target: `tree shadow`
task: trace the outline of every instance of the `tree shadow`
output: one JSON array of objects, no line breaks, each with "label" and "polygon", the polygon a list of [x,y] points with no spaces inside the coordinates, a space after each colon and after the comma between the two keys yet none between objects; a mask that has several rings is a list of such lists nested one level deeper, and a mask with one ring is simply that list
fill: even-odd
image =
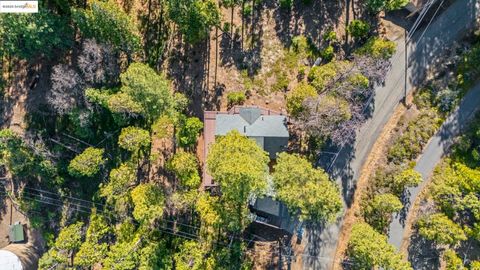
[{"label": "tree shadow", "polygon": [[410,244],[408,248],[408,260],[411,264],[414,269],[423,270],[440,269],[440,253],[436,248],[434,243],[425,239],[416,233],[413,233],[410,238]]},{"label": "tree shadow", "polygon": [[304,3],[308,1],[296,0],[290,10],[280,8],[277,3],[269,3],[276,6],[274,14],[276,24],[275,27],[276,33],[279,39],[283,42],[286,47],[290,45],[292,37],[304,33],[304,35],[310,38],[317,47],[322,47],[322,34],[332,28],[336,28],[340,22],[341,24],[340,18],[342,14],[342,10],[345,5],[344,1],[311,0],[310,3]]}]

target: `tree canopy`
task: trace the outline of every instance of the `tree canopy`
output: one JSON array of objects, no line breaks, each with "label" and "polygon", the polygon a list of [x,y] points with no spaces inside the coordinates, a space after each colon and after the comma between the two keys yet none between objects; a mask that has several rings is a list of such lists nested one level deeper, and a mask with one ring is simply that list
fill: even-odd
[{"label": "tree canopy", "polygon": [[286,203],[291,211],[299,212],[300,218],[321,221],[330,222],[334,220],[342,209],[342,204],[340,191],[337,185],[329,180],[328,176],[323,170],[313,168],[309,161],[295,154],[280,153],[277,158],[277,163],[274,167],[273,180],[278,198]]},{"label": "tree canopy", "polygon": [[81,153],[74,158],[70,163],[68,167],[68,171],[72,176],[79,177],[92,177],[96,175],[100,170],[105,161],[103,157],[104,151],[105,150],[92,147],[88,147]]}]

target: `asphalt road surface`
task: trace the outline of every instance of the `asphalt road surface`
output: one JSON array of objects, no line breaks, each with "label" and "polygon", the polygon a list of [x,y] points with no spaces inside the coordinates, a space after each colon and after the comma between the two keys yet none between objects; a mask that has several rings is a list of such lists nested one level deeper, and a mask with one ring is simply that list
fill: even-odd
[{"label": "asphalt road surface", "polygon": [[[344,204],[345,209],[350,202],[361,168],[385,124],[391,116],[395,107],[402,99],[404,95],[404,72],[405,56],[404,39],[401,37],[396,40],[397,46],[397,52],[392,58],[392,67],[388,74],[384,85],[376,88],[371,117],[357,133],[357,139],[353,147],[346,147],[342,149],[339,156],[331,166],[330,174],[342,188]],[[474,5],[480,0],[457,0],[433,21],[429,27],[425,28],[426,24],[416,32],[408,46],[409,64],[407,86],[408,91],[417,83],[423,81],[426,71],[440,62],[443,52],[451,48],[454,42],[462,38],[478,16],[478,6]],[[325,226],[318,225],[313,228],[307,228],[307,233],[304,239],[307,243],[303,256],[304,269],[331,269],[339,235],[342,223],[341,217],[336,223]]]}]

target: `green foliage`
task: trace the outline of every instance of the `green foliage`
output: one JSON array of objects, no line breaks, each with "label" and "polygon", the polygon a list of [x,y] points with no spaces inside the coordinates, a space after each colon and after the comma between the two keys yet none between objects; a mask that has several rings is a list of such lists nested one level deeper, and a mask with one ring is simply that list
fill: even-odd
[{"label": "green foliage", "polygon": [[141,50],[139,32],[131,18],[113,1],[102,2],[100,1],[94,1],[90,3],[89,8],[85,10],[81,9],[72,9],[72,18],[75,24],[77,25],[84,36],[94,38],[100,42],[112,45],[117,49],[130,53],[131,53]]},{"label": "green foliage", "polygon": [[327,84],[331,83],[337,75],[337,73],[341,73],[341,71],[346,69],[349,65],[349,63],[345,61],[335,61],[324,65],[318,66],[314,66],[310,71],[308,75],[308,80],[310,81],[311,85],[315,87],[319,91],[323,91]]},{"label": "green foliage", "polygon": [[400,172],[396,175],[393,178],[392,184],[391,187],[392,191],[396,194],[400,194],[407,188],[414,187],[421,183],[423,179],[422,178],[421,174],[413,169],[409,168]]},{"label": "green foliage", "polygon": [[31,176],[32,177],[37,177],[54,178],[56,175],[56,169],[51,162],[37,155],[35,155],[33,150],[28,146],[24,142],[19,136],[9,129],[0,130],[0,165],[4,165],[13,175],[23,177]]},{"label": "green foliage", "polygon": [[[128,118],[137,117],[145,113],[144,109],[141,104],[137,102],[129,95],[121,92],[108,96],[107,103],[107,108],[113,113],[116,120],[119,124],[125,123]],[[93,91],[88,94],[93,95]]]},{"label": "green foliage", "polygon": [[168,168],[174,172],[177,177],[181,182],[181,185],[189,189],[194,189],[198,188],[201,181],[200,176],[198,172],[198,168],[199,164],[195,155],[191,153],[183,151],[178,151],[173,157],[168,164]]},{"label": "green foliage", "polygon": [[114,169],[110,171],[109,180],[105,185],[101,185],[100,190],[100,195],[106,198],[108,202],[112,202],[125,195],[131,186],[132,187],[135,182],[136,178],[136,171],[135,167],[131,164],[126,163],[122,163],[119,167]]},{"label": "green foliage", "polygon": [[291,0],[279,0],[280,8],[289,10],[290,9],[291,9],[293,5],[293,1]]},{"label": "green foliage", "polygon": [[463,52],[462,58],[457,68],[457,74],[458,72],[457,79],[460,86],[466,90],[473,83],[480,77],[480,42],[475,44],[471,49],[464,53]]},{"label": "green foliage", "polygon": [[432,214],[432,215],[425,217],[421,219],[417,222],[418,230],[419,234],[423,237],[428,240],[433,241],[438,245],[442,245],[453,246],[457,245],[461,241],[467,240],[467,238],[462,228],[443,214]]},{"label": "green foliage", "polygon": [[451,249],[448,249],[444,251],[442,255],[442,258],[445,262],[446,266],[445,267],[446,270],[465,270],[466,268],[464,267],[462,259],[457,255],[455,251]]},{"label": "green foliage", "polygon": [[83,222],[77,222],[66,227],[61,230],[52,248],[40,258],[39,263],[39,269],[43,270],[57,268],[65,268],[68,264],[70,259],[69,257],[81,246],[82,242],[82,232]]},{"label": "green foliage", "polygon": [[354,74],[349,76],[348,78],[348,82],[355,87],[364,88],[368,88],[369,84],[369,79],[360,73],[356,73]]},{"label": "green foliage", "polygon": [[383,10],[386,11],[391,11],[399,9],[407,5],[408,4],[408,0],[368,0],[367,3],[368,8],[372,11],[372,12],[377,13]]},{"label": "green foliage", "polygon": [[298,35],[300,36],[294,36],[292,39],[292,43],[290,48],[291,50],[302,58],[315,58],[318,53],[318,49],[316,48],[314,42],[313,44],[312,40],[302,35]]},{"label": "green foliage", "polygon": [[121,91],[129,96],[144,109],[147,120],[152,123],[163,114],[167,113],[172,113],[176,105],[174,97],[170,89],[170,82],[162,76],[158,74],[152,69],[146,65],[141,63],[133,63],[128,67],[127,71],[120,75],[122,84]]},{"label": "green foliage", "polygon": [[141,222],[152,223],[156,219],[162,217],[164,209],[165,201],[164,195],[161,189],[153,184],[148,183],[146,184],[141,184],[136,187],[131,191],[131,195],[134,206],[133,216],[136,220]]},{"label": "green foliage", "polygon": [[246,96],[244,92],[242,91],[236,91],[232,92],[229,92],[227,95],[227,102],[229,107],[231,107],[237,105],[243,105],[246,99]]},{"label": "green foliage", "polygon": [[360,20],[354,20],[350,22],[350,23],[347,27],[347,31],[355,38],[363,38],[367,36],[370,30],[370,26],[367,22]]},{"label": "green foliage", "polygon": [[137,127],[130,126],[122,129],[118,139],[118,143],[119,147],[134,153],[140,150],[145,149],[149,146],[151,142],[150,135],[148,131]]},{"label": "green foliage", "polygon": [[115,244],[111,245],[106,258],[102,261],[103,268],[107,269],[116,270],[131,270],[136,269],[138,260],[138,252],[133,252],[136,245],[136,240],[126,242],[116,242]]},{"label": "green foliage", "polygon": [[261,149],[254,141],[240,134],[237,130],[230,132],[226,135],[217,139],[215,143],[211,146],[207,158],[207,170],[213,178],[221,187],[224,204],[224,211],[230,213],[230,223],[228,227],[236,232],[244,229],[247,224],[246,216],[248,213],[247,205],[250,194],[260,194],[264,192],[267,186],[266,179],[269,159],[266,152]]},{"label": "green foliage", "polygon": [[381,234],[376,231],[366,223],[358,223],[353,226],[347,249],[347,255],[352,260],[355,265],[355,269],[369,270],[375,267],[380,267],[386,270],[403,270],[412,269],[409,263],[402,260],[402,256],[395,253],[395,248],[387,242],[387,237]]},{"label": "green foliage", "polygon": [[278,199],[285,202],[291,211],[298,212],[300,219],[329,222],[333,222],[342,208],[341,195],[338,187],[335,183],[330,181],[327,174],[323,170],[313,168],[309,161],[295,154],[280,153],[277,158],[277,163],[274,168],[273,179]]},{"label": "green foliage", "polygon": [[184,241],[180,247],[178,252],[174,256],[175,263],[176,269],[181,270],[191,270],[189,269],[195,270],[212,269],[212,262],[213,258],[209,258],[205,259],[205,251],[202,247],[200,243],[195,241]]},{"label": "green foliage", "polygon": [[429,109],[435,106],[435,97],[433,94],[431,89],[426,88],[422,88],[416,92],[414,96],[414,100],[413,101],[417,108],[420,109]]},{"label": "green foliage", "polygon": [[409,123],[406,129],[401,136],[396,139],[388,152],[388,160],[397,164],[400,164],[406,161],[415,159],[421,152],[423,148],[439,127],[442,121],[435,111],[424,111],[415,119]]},{"label": "green foliage", "polygon": [[185,147],[189,147],[195,145],[202,129],[203,129],[203,122],[199,119],[196,117],[189,117],[182,121],[182,122],[177,134],[178,141],[180,146]]},{"label": "green foliage", "polygon": [[75,254],[74,261],[74,266],[86,268],[93,266],[96,263],[101,262],[106,255],[108,247],[107,243],[100,243],[100,241],[106,237],[110,232],[110,228],[107,223],[103,216],[99,215],[94,212],[90,217],[90,222],[86,234],[86,238],[84,243],[80,247],[79,251]]},{"label": "green foliage", "polygon": [[304,82],[298,85],[291,91],[287,94],[286,99],[286,103],[288,113],[293,117],[298,117],[305,109],[302,103],[308,98],[312,98],[317,96],[317,93],[314,87]]},{"label": "green foliage", "polygon": [[374,196],[374,197],[367,205],[363,210],[364,212],[364,217],[367,223],[369,223],[373,228],[379,232],[384,232],[386,227],[389,225],[392,214],[400,211],[403,207],[402,203],[398,197],[389,193],[384,194],[379,194]]},{"label": "green foliage", "polygon": [[40,56],[52,57],[68,47],[73,44],[73,32],[66,20],[50,12],[40,5],[38,13],[32,14],[2,14],[0,17],[0,29],[1,47],[0,52],[5,55],[27,59],[31,59]]},{"label": "green foliage", "polygon": [[322,50],[320,54],[321,54],[323,60],[327,62],[329,62],[333,60],[335,55],[333,46],[332,45],[328,45],[324,50]]},{"label": "green foliage", "polygon": [[330,43],[331,42],[336,42],[337,40],[336,32],[332,30],[329,30],[323,34],[322,38],[326,41]]},{"label": "green foliage", "polygon": [[104,150],[90,147],[85,149],[82,153],[78,155],[72,160],[70,162],[68,169],[69,174],[75,177],[92,177],[96,175],[100,170],[105,161],[104,157],[103,159]]},{"label": "green foliage", "polygon": [[212,26],[220,26],[220,12],[214,0],[174,0],[168,1],[169,7],[169,18],[178,25],[179,30],[184,36],[187,42],[194,44],[204,40],[207,36]]},{"label": "green foliage", "polygon": [[357,53],[361,55],[366,55],[370,56],[374,58],[379,58],[388,59],[394,54],[396,50],[396,46],[394,42],[380,38],[374,37],[372,37],[362,47],[356,50],[356,54]]}]

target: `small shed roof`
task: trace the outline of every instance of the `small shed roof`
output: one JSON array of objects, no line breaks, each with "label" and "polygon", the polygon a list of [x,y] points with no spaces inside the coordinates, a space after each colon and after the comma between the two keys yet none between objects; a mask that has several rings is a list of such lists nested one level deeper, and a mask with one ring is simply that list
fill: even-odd
[{"label": "small shed roof", "polygon": [[15,243],[17,242],[21,242],[25,240],[24,235],[23,225],[22,225],[19,223],[18,223],[10,226],[9,231],[9,237],[10,241]]}]

